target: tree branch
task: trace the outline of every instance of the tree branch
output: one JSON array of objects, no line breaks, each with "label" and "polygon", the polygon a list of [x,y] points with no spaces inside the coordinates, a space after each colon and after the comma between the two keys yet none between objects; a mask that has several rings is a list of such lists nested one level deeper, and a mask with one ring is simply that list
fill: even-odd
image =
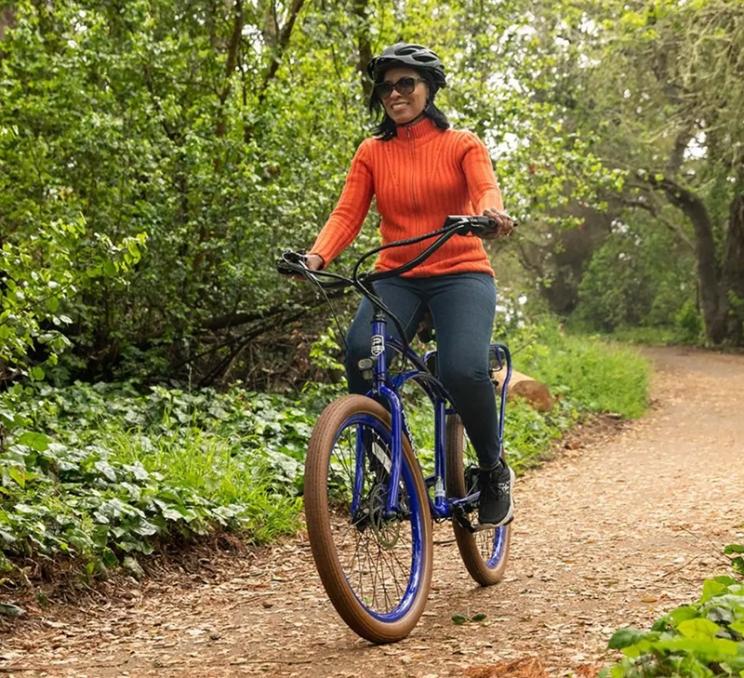
[{"label": "tree branch", "polygon": [[718,261],[710,216],[704,203],[697,195],[668,177],[651,173],[639,173],[639,178],[655,189],[662,192],[670,203],[679,209],[689,218],[695,232],[695,248],[701,304],[709,338],[718,343],[723,340],[725,329],[723,324],[726,304],[720,295],[721,269]]},{"label": "tree branch", "polygon": [[657,205],[643,200],[639,198],[621,198],[620,199],[621,204],[627,207],[642,209],[648,212],[660,223],[673,233],[693,252],[695,251],[695,244],[687,235],[679,225],[663,217],[660,213]]},{"label": "tree branch", "polygon": [[276,44],[273,50],[272,57],[258,90],[258,99],[259,105],[264,102],[268,89],[269,85],[274,78],[280,65],[282,56],[288,45],[295,22],[303,6],[305,0],[292,0],[292,4],[286,21],[279,33]]},{"label": "tree branch", "polygon": [[234,17],[233,28],[229,43],[224,75],[225,79],[224,85],[218,96],[219,102],[217,117],[217,122],[215,131],[217,138],[225,136],[226,129],[225,104],[230,93],[231,89],[232,77],[237,65],[244,23],[243,3],[242,0],[236,0],[234,7]]}]

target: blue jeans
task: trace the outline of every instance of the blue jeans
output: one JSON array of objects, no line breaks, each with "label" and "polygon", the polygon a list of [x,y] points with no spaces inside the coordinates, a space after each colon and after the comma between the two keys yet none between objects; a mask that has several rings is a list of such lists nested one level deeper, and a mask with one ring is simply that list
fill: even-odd
[{"label": "blue jeans", "polygon": [[[374,284],[375,290],[389,308],[401,320],[407,339],[411,340],[425,311],[430,309],[437,338],[437,367],[439,377],[451,396],[477,454],[481,468],[492,469],[498,465],[500,456],[497,440],[497,414],[494,389],[489,377],[489,347],[496,305],[496,289],[492,276],[481,273],[463,273],[423,278],[393,278],[381,280]],[[371,386],[362,376],[358,368],[359,360],[370,356],[371,321],[375,308],[364,298],[348,332],[345,364],[350,392],[365,394]],[[388,322],[388,332],[393,336],[399,336],[394,323]]]}]

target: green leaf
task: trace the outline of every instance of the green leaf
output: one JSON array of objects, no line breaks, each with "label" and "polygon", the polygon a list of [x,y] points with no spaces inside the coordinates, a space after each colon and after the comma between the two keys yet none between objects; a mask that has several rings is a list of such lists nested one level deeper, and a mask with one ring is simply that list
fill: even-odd
[{"label": "green leaf", "polygon": [[725,592],[729,584],[736,581],[728,577],[729,581],[725,582],[720,580],[717,576],[716,578],[706,579],[703,586],[703,592],[699,602],[706,602],[713,597]]},{"label": "green leaf", "polygon": [[707,639],[699,638],[675,638],[659,640],[654,643],[654,647],[675,652],[682,652],[691,653],[709,661],[725,660],[738,654],[738,643],[727,639],[711,638]]},{"label": "green leaf", "polygon": [[645,632],[632,627],[627,627],[618,630],[613,634],[608,643],[608,647],[611,649],[622,649],[635,644],[644,639],[646,635]]},{"label": "green leaf", "polygon": [[481,612],[475,614],[471,617],[471,621],[476,622],[480,622],[486,619],[487,617],[486,613]]},{"label": "green leaf", "polygon": [[0,408],[0,426],[4,426],[7,428],[13,428],[16,424],[16,416],[10,410]]},{"label": "green leaf", "polygon": [[695,607],[688,605],[684,605],[675,609],[666,616],[671,624],[676,627],[683,621],[695,618],[700,616],[699,611]]},{"label": "green leaf", "polygon": [[468,617],[460,613],[452,614],[451,621],[456,625],[462,625],[468,622]]},{"label": "green leaf", "polygon": [[17,441],[20,444],[25,445],[39,452],[43,452],[47,450],[51,441],[49,437],[42,433],[36,432],[28,431],[20,435]]},{"label": "green leaf", "polygon": [[144,536],[150,536],[156,534],[158,531],[158,527],[148,521],[143,519],[133,530],[137,534]]},{"label": "green leaf", "polygon": [[17,483],[21,488],[25,488],[27,476],[25,469],[22,469],[16,466],[12,466],[7,469],[8,476]]},{"label": "green leaf", "polygon": [[721,631],[721,627],[708,619],[704,618],[697,618],[683,621],[678,624],[677,628],[680,634],[688,638],[713,638]]},{"label": "green leaf", "polygon": [[98,461],[94,464],[94,468],[111,482],[116,482],[117,478],[116,471],[108,462],[102,460]]},{"label": "green leaf", "polygon": [[744,638],[744,618],[734,621],[728,626],[735,631]]},{"label": "green leaf", "polygon": [[160,507],[162,516],[166,519],[172,521],[178,521],[184,519],[184,515],[180,512],[174,509],[164,505]]}]

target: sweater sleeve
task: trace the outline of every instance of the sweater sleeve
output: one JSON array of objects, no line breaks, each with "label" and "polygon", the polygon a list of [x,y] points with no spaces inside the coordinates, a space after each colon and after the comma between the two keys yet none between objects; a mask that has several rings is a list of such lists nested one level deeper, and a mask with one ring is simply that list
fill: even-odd
[{"label": "sweater sleeve", "polygon": [[367,156],[366,145],[369,139],[360,145],[352,160],[343,190],[336,206],[318,235],[310,251],[321,256],[326,266],[344,250],[356,237],[368,212],[374,190],[374,184],[372,172]]},{"label": "sweater sleeve", "polygon": [[467,132],[465,140],[466,149],[462,161],[462,166],[465,175],[471,202],[477,214],[482,214],[485,208],[494,208],[498,210],[503,210],[503,202],[501,193],[487,148],[477,136]]}]

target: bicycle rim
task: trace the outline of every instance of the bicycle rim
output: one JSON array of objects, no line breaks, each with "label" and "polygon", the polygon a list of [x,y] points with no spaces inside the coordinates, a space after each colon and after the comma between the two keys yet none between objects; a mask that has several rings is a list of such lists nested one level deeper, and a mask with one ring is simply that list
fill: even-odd
[{"label": "bicycle rim", "polygon": [[425,605],[431,573],[431,524],[427,497],[414,457],[405,442],[399,487],[399,510],[395,516],[387,516],[385,510],[391,464],[391,437],[388,414],[379,404],[364,396],[348,396],[332,404],[321,416],[311,439],[306,467],[305,496],[308,532],[317,568],[330,599],[341,616],[354,631],[373,642],[391,642],[405,637],[415,625]]},{"label": "bicycle rim", "polygon": [[[472,578],[482,586],[489,586],[499,582],[503,578],[507,563],[511,537],[511,524],[497,528],[479,531],[472,533],[453,519],[453,527],[456,540],[463,562]],[[476,453],[467,437],[459,415],[448,416],[446,443],[447,489],[449,497],[462,498],[476,491],[478,462]],[[476,517],[474,512],[469,517],[473,523]]]}]

